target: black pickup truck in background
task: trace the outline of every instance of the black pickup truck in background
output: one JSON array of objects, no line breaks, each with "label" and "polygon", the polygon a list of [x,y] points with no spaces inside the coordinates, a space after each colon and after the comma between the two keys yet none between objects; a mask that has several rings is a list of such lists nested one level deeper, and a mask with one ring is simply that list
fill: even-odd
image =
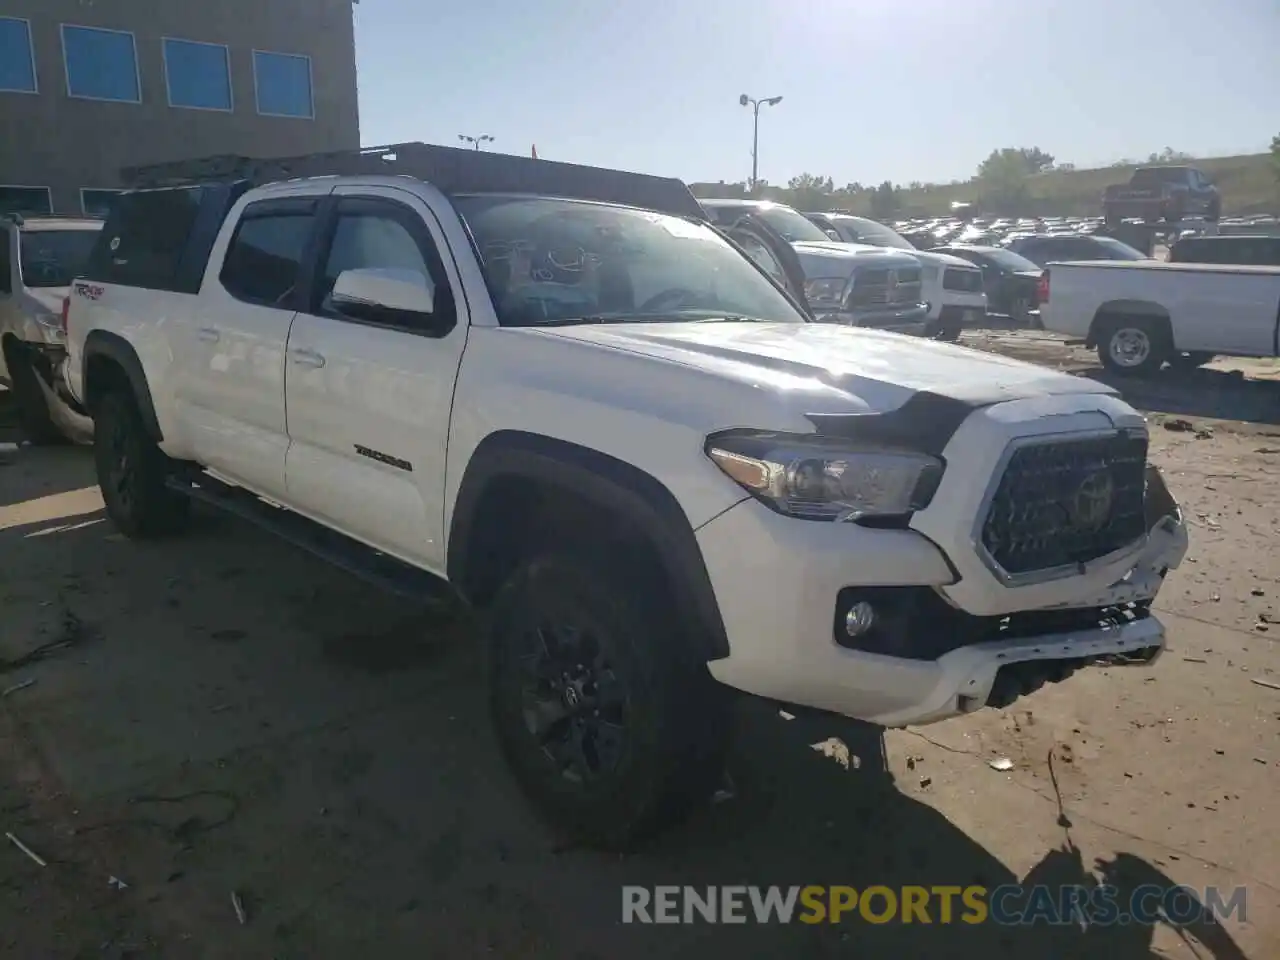
[{"label": "black pickup truck in background", "polygon": [[1103,198],[1103,214],[1107,224],[1115,224],[1129,218],[1139,218],[1146,222],[1174,222],[1189,216],[1201,216],[1210,221],[1219,220],[1221,212],[1221,199],[1219,191],[1201,171],[1191,166],[1161,165],[1137,168],[1128,183],[1107,186]]}]

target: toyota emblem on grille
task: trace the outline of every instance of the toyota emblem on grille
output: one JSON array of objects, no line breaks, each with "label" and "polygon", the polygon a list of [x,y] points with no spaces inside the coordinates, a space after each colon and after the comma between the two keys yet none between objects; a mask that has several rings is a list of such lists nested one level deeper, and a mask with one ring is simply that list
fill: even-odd
[{"label": "toyota emblem on grille", "polygon": [[1093,530],[1100,528],[1109,519],[1114,497],[1114,482],[1109,471],[1102,470],[1092,473],[1083,480],[1075,491],[1070,505],[1072,518],[1076,524],[1086,529]]}]

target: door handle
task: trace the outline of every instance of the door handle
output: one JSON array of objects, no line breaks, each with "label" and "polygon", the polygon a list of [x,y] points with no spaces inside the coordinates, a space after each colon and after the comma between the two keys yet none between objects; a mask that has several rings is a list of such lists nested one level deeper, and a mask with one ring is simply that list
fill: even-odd
[{"label": "door handle", "polygon": [[202,327],[197,332],[198,339],[205,342],[214,343],[218,342],[220,338],[220,333],[216,328],[206,327]]},{"label": "door handle", "polygon": [[326,362],[324,357],[318,353],[308,350],[299,349],[291,352],[294,364],[300,366],[314,368],[320,368],[324,367]]}]

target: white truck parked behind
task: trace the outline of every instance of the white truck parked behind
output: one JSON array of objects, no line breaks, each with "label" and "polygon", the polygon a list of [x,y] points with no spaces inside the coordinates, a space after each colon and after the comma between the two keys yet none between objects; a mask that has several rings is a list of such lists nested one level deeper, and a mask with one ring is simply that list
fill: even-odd
[{"label": "white truck parked behind", "polygon": [[59,374],[65,355],[63,312],[73,277],[82,270],[103,223],[93,218],[33,217],[11,214],[0,216],[0,383],[11,390],[20,428],[28,441],[36,445],[63,442],[69,434],[80,435],[89,425],[70,408]]},{"label": "white truck parked behind", "polygon": [[620,846],[702,801],[716,785],[727,734],[727,688],[888,725],[920,724],[1004,704],[1093,663],[1151,663],[1165,642],[1150,602],[1187,547],[1181,515],[1147,455],[1145,420],[1099,383],[944,344],[811,321],[803,306],[706,217],[679,181],[418,144],[276,161],[219,159],[132,172],[155,187],[122,196],[71,299],[68,380],[94,417],[97,473],[110,519],[134,538],[178,533],[193,498],[235,512],[371,579],[413,594],[446,584],[487,613],[491,717],[518,781],[541,809],[588,842]]},{"label": "white truck parked behind", "polygon": [[1218,355],[1248,357],[1280,357],[1280,267],[1142,261],[1068,262],[1050,264],[1039,284],[1043,328],[1080,339],[1096,350],[1103,367],[1122,375],[1152,375],[1166,363],[1186,370],[1203,365]]}]

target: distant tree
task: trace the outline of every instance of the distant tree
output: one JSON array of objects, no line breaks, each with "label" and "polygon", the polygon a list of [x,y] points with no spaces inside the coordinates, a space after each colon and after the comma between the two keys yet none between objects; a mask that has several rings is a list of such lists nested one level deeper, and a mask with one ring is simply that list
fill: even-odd
[{"label": "distant tree", "polygon": [[803,173],[789,180],[788,188],[791,205],[802,210],[824,210],[830,207],[834,186],[832,178]]},{"label": "distant tree", "polygon": [[901,199],[898,191],[890,181],[886,180],[877,187],[871,196],[870,211],[873,217],[881,220],[890,218],[901,207]]},{"label": "distant tree", "polygon": [[689,184],[691,192],[697,197],[711,199],[739,199],[747,196],[746,182],[727,182],[722,180],[718,182],[697,182]]},{"label": "distant tree", "polygon": [[996,150],[979,166],[977,180],[979,205],[985,209],[1008,214],[1020,213],[1028,198],[1028,179],[1033,173],[1040,172],[1033,166],[1043,159],[1030,157],[1028,150],[1016,148]]},{"label": "distant tree", "polygon": [[1195,159],[1193,155],[1188,153],[1174,150],[1170,147],[1166,146],[1163,151],[1156,153],[1151,153],[1147,159],[1147,163],[1153,165],[1180,164],[1189,162]]},{"label": "distant tree", "polygon": [[1043,151],[1037,147],[1031,148],[1019,148],[1018,152],[1022,155],[1030,173],[1040,173],[1053,169],[1055,162],[1054,156]]},{"label": "distant tree", "polygon": [[1055,158],[1037,147],[1023,148],[1005,148],[994,150],[979,166],[977,173],[979,179],[986,179],[992,176],[1008,176],[1018,172],[1024,177],[1052,169]]}]

